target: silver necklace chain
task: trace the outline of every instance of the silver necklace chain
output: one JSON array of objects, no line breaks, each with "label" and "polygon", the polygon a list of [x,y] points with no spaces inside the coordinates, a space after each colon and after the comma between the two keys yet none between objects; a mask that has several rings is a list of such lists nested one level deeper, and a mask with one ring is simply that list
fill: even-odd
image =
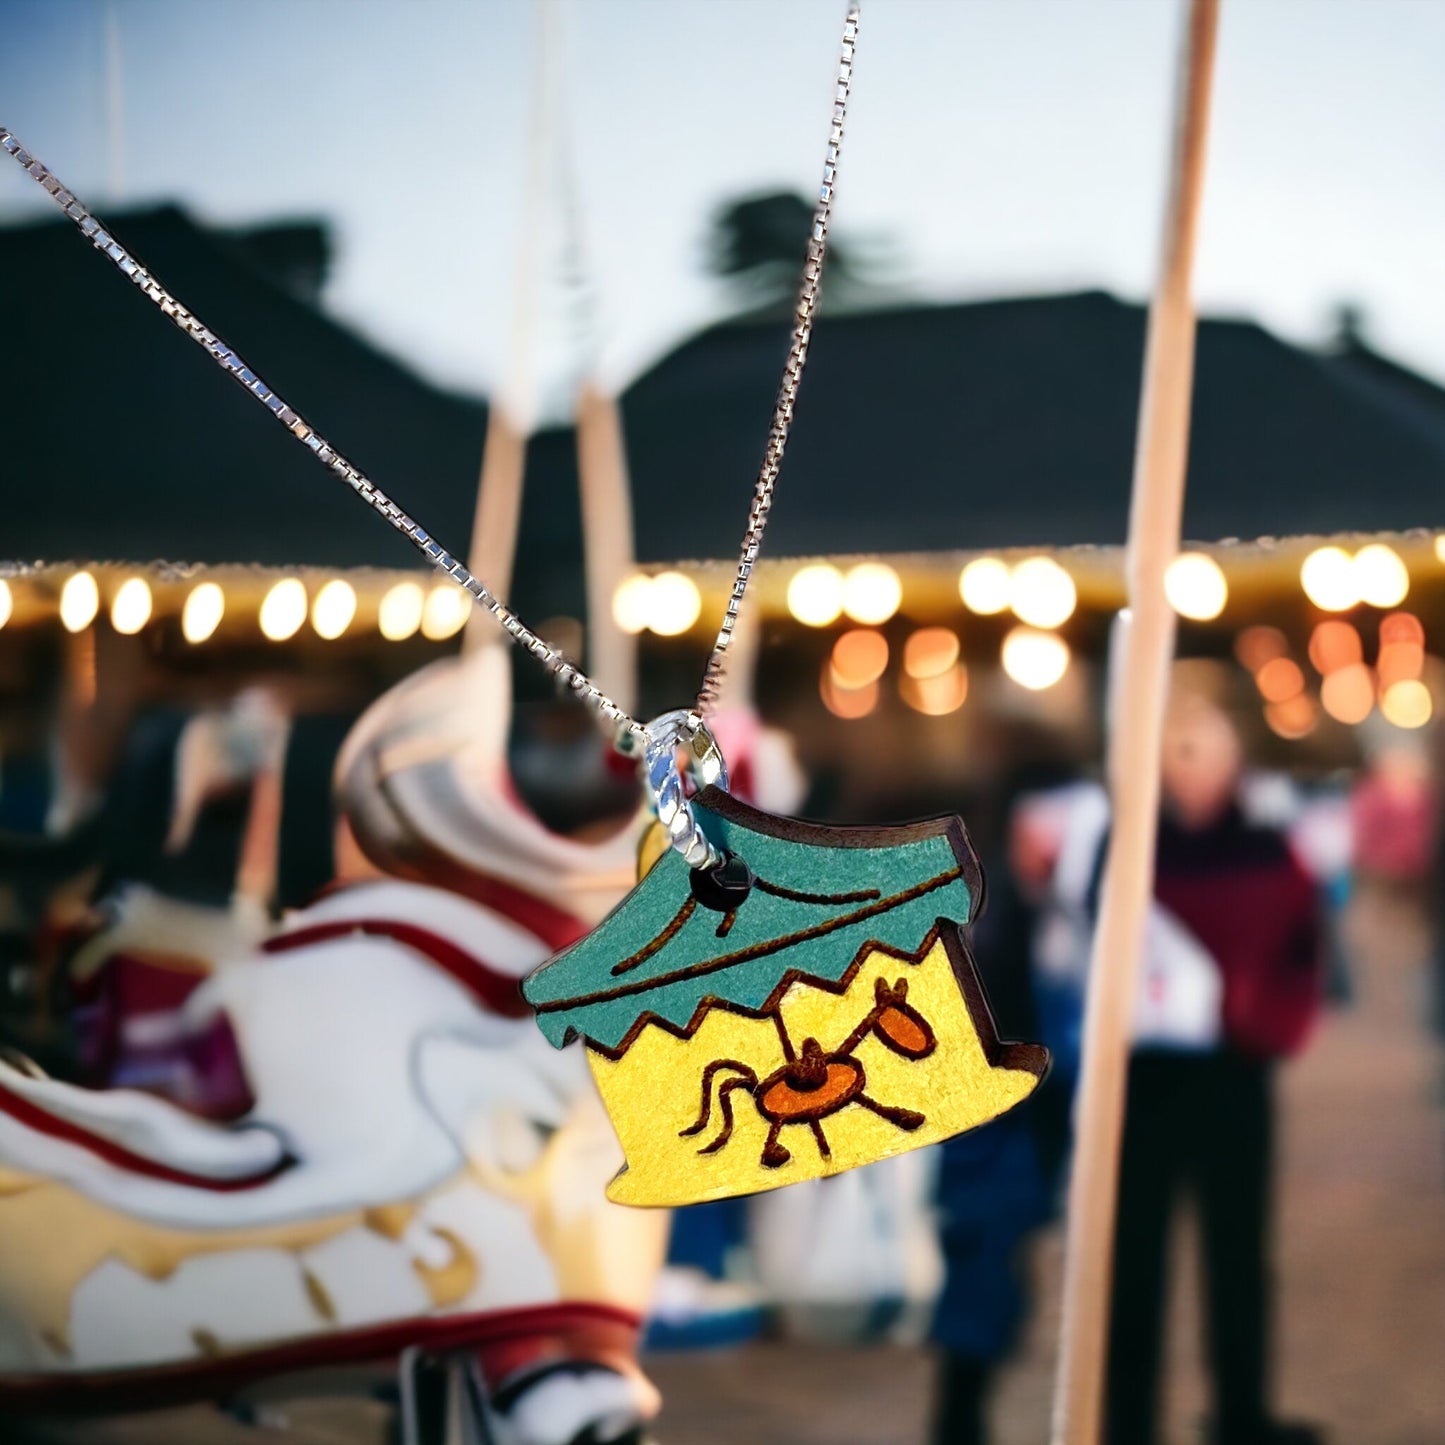
[{"label": "silver necklace chain", "polygon": [[[511,638],[542,663],[560,685],[568,688],[617,727],[619,740],[635,749],[647,741],[647,729],[610,698],[558,650],[530,629],[512,610],[321,435],[231,348],[157,281],[47,167],[26,150],[9,130],[0,126],[0,144],[54,200],[92,245],[285,427],[305,447],[421,552],[432,566],[458,584],[494,616]],[[813,327],[850,83],[859,16],[857,3],[850,5],[845,22],[822,185],[814,215],[788,355],[744,537],[736,576],[716,643],[707,664],[696,708],[700,716],[716,702],[731,638],[767,522]]]},{"label": "silver necklace chain", "polygon": [[705,715],[716,704],[726,664],[726,656],[751,574],[759,553],[792,423],[797,394],[811,339],[818,300],[848,99],[850,92],[860,7],[851,3],[845,20],[823,176],[813,218],[788,352],[741,549],[737,570],[718,635],[707,663],[697,702],[697,712]]}]

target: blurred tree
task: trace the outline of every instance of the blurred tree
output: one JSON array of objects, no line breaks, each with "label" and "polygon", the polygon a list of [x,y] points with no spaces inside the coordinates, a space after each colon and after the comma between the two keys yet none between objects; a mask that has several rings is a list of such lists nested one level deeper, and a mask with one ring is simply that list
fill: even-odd
[{"label": "blurred tree", "polygon": [[[740,197],[725,203],[716,214],[709,240],[708,269],[731,285],[741,300],[760,310],[791,303],[796,293],[812,224],[813,204],[796,192],[776,191]],[[887,247],[840,238],[835,226],[829,238],[824,295],[831,304],[854,305],[874,300],[892,260]]]}]

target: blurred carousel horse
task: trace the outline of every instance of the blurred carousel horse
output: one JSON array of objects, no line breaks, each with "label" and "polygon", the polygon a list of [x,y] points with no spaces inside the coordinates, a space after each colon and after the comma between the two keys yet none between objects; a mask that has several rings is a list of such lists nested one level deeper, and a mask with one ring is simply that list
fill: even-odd
[{"label": "blurred carousel horse", "polygon": [[[506,658],[490,648],[427,668],[381,698],[356,725],[337,764],[343,878],[261,943],[215,955],[174,1012],[175,1037],[202,1044],[193,1055],[199,1097],[215,1100],[231,1089],[231,1118],[209,1118],[137,1089],[85,1090],[0,1062],[0,1408],[95,1408],[221,1395],[249,1381],[302,1369],[392,1359],[404,1350],[463,1351],[479,1363],[489,1396],[488,1427],[502,1445],[564,1445],[636,1440],[659,1400],[635,1362],[637,1334],[666,1240],[667,1215],[610,1205],[602,1189],[622,1158],[579,1053],[548,1047],[522,1004],[516,981],[599,919],[633,881],[637,826],[588,844],[546,830],[521,803],[505,769]],[[228,1080],[224,1089],[206,1085],[210,1065]]]},{"label": "blurred carousel horse", "polygon": [[78,1051],[77,1078],[91,1088],[135,1087],[165,1096],[195,1113],[225,1119],[243,1112],[251,1104],[224,1019],[204,1035],[188,1027],[182,1006],[222,957],[237,956],[259,945],[270,931],[279,847],[281,781],[292,725],[282,706],[264,689],[247,689],[226,708],[208,709],[159,731],[142,729],[141,758],[133,759],[107,801],[107,857],[99,901],[68,928],[67,978]]}]

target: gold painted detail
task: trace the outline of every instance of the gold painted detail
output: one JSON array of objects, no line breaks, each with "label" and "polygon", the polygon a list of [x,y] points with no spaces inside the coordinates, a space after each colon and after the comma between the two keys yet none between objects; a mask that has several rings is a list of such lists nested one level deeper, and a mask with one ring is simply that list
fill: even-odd
[{"label": "gold painted detail", "polygon": [[451,1257],[444,1265],[433,1267],[418,1259],[412,1259],[412,1267],[430,1296],[433,1306],[440,1309],[459,1303],[472,1291],[478,1281],[480,1270],[477,1260],[465,1243],[452,1231],[440,1226],[431,1226],[431,1233],[444,1240],[451,1248]]},{"label": "gold painted detail", "polygon": [[364,1210],[362,1217],[365,1227],[391,1241],[400,1240],[416,1215],[418,1206],[415,1202],[397,1202],[370,1207]]},{"label": "gold painted detail", "polygon": [[309,1301],[320,1317],[330,1323],[334,1323],[337,1318],[337,1311],[328,1291],[318,1277],[310,1269],[302,1268],[302,1275],[304,1287]]}]

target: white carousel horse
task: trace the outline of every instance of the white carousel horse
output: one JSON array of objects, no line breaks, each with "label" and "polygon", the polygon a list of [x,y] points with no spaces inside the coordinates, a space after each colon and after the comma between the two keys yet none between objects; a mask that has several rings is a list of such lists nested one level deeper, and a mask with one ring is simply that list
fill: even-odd
[{"label": "white carousel horse", "polygon": [[181,1008],[184,1035],[205,1041],[221,1029],[244,1076],[249,1108],[230,1122],[204,1121],[166,1100],[128,1089],[89,1091],[0,1064],[0,1406],[170,1400],[300,1368],[387,1358],[408,1347],[475,1350],[500,1412],[493,1425],[502,1440],[523,1445],[628,1439],[659,1402],[634,1362],[637,1333],[665,1242],[666,1216],[610,1205],[602,1189],[622,1158],[580,1057],[548,1047],[521,1002],[516,981],[604,913],[632,881],[635,828],[590,845],[547,832],[515,797],[497,741],[478,721],[496,714],[495,653],[428,668],[381,699],[358,724],[338,764],[338,788],[354,841],[376,862],[445,884],[403,881],[363,867],[252,950],[218,958]]}]

